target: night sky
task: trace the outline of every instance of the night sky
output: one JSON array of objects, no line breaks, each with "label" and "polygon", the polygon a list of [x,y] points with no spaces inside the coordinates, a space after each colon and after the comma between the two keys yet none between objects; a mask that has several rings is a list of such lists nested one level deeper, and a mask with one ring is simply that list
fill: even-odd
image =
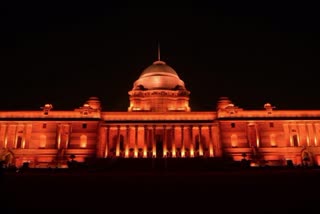
[{"label": "night sky", "polygon": [[300,2],[287,4],[273,3],[269,1],[255,1],[248,3],[241,1],[220,1],[201,4],[186,0],[183,5],[177,6],[171,4],[170,7],[158,0],[158,5],[118,4],[108,0],[103,3],[79,3],[74,4],[41,2],[33,3],[26,1],[1,3],[0,53],[1,89],[0,110],[37,110],[46,103],[52,103],[55,110],[70,110],[80,107],[91,96],[98,96],[101,100],[104,111],[126,111],[129,104],[128,91],[132,89],[133,84],[144,69],[157,59],[157,43],[161,45],[161,59],[174,68],[190,92],[190,105],[193,111],[201,111],[214,110],[219,97],[227,96],[238,106],[245,109],[263,109],[263,105],[268,102],[280,109],[320,109],[319,58],[320,43],[319,30],[320,13],[315,5]]}]

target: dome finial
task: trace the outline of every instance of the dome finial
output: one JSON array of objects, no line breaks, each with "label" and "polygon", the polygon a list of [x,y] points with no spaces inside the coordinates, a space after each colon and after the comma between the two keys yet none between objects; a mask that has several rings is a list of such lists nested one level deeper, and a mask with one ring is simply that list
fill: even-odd
[{"label": "dome finial", "polygon": [[161,55],[160,47],[160,43],[158,40],[158,46],[157,50],[158,54],[157,56],[157,60],[152,63],[155,64],[167,64],[165,62],[161,61],[161,57],[160,53]]},{"label": "dome finial", "polygon": [[161,57],[160,52],[160,42],[158,40],[158,61],[161,61],[160,55]]}]

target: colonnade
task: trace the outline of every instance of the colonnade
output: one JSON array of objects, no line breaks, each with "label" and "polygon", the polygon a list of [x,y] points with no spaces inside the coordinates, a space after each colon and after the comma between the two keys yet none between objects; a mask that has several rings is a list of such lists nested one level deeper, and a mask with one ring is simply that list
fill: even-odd
[{"label": "colonnade", "polygon": [[217,126],[209,125],[177,125],[165,124],[163,125],[115,125],[101,126],[99,132],[98,152],[97,150],[98,157],[132,157],[136,158],[140,157],[144,158],[151,157],[189,157],[202,156],[213,157],[221,152],[215,150],[220,150],[219,143],[219,131]]}]

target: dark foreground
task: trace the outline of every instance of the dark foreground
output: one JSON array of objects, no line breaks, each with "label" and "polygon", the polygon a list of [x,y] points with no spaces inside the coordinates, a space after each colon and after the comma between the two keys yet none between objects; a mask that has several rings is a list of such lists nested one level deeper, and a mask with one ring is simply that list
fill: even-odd
[{"label": "dark foreground", "polygon": [[63,170],[59,171],[27,171],[20,173],[12,172],[1,175],[1,206],[0,213],[25,213],[29,211],[43,213],[120,213],[128,212],[135,213],[296,213],[302,211],[310,213],[320,213],[319,199],[320,189],[320,169],[278,169],[266,168],[264,169],[250,169],[206,171],[181,171],[177,172],[161,171],[142,171],[132,172],[119,171],[99,172]]}]

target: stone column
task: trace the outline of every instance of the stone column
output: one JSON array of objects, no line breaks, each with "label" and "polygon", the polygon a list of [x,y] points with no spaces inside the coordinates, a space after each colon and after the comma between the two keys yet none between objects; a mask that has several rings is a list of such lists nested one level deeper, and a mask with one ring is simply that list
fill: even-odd
[{"label": "stone column", "polygon": [[307,129],[307,146],[311,146],[315,145],[315,137],[313,124],[309,123],[305,125],[308,127],[306,127]]},{"label": "stone column", "polygon": [[206,140],[202,142],[203,155],[207,157],[210,156],[210,145],[212,142],[210,130],[212,128],[210,127],[206,125],[207,126],[202,126],[201,131],[202,138]]},{"label": "stone column", "polygon": [[255,131],[256,135],[256,143],[258,149],[260,146],[260,139],[259,128],[258,124],[254,124]]},{"label": "stone column", "polygon": [[205,142],[202,142],[202,126],[198,126],[199,134],[199,156],[203,156],[203,145],[201,145]]},{"label": "stone column", "polygon": [[134,131],[135,129],[135,137],[134,140],[135,138],[134,143],[134,157],[137,158],[138,156],[138,126],[135,126]]},{"label": "stone column", "polygon": [[[136,138],[137,152],[140,152],[139,151],[139,149],[142,148],[143,150],[143,155],[146,148],[145,143],[144,128],[144,126],[137,126],[137,140]],[[137,153],[137,157],[138,157],[138,153]]]},{"label": "stone column", "polygon": [[97,157],[100,158],[106,157],[107,153],[106,152],[106,127],[100,127],[99,129],[98,136],[99,136],[98,140],[97,144],[98,142],[97,149]]},{"label": "stone column", "polygon": [[32,125],[31,123],[29,124],[25,124],[25,130],[24,134],[25,133],[24,135],[23,148],[29,148],[29,144],[31,139],[32,131]]},{"label": "stone column", "polygon": [[203,153],[202,151],[202,147],[201,143],[202,145],[201,132],[201,127],[199,126],[194,126],[192,129],[192,134],[193,148],[195,151],[196,147],[196,139],[197,135],[199,139],[198,138],[199,142],[198,140],[199,144],[199,150],[198,148],[199,155],[200,157]]},{"label": "stone column", "polygon": [[209,128],[208,132],[209,130],[209,155],[210,157],[214,157],[214,153],[213,140],[213,130],[212,126],[207,127]]},{"label": "stone column", "polygon": [[153,126],[152,135],[152,140],[153,140],[152,144],[152,148],[153,152],[152,151],[153,157],[156,157],[157,154],[155,153],[157,153],[156,148],[156,141],[155,136],[156,130],[156,126]]},{"label": "stone column", "polygon": [[60,149],[61,145],[61,136],[62,130],[61,132],[62,126],[62,124],[57,124],[57,139],[56,146],[57,144],[56,149]]},{"label": "stone column", "polygon": [[[127,126],[121,125],[120,128],[118,141],[119,147],[119,156],[124,157],[126,156],[126,152],[127,136]],[[121,140],[122,142],[122,148],[120,147],[121,145]]]},{"label": "stone column", "polygon": [[197,134],[197,127],[195,126],[190,126],[189,129],[188,137],[189,145],[190,157],[194,157],[195,155],[195,137]]},{"label": "stone column", "polygon": [[218,123],[212,126],[213,142],[213,146],[214,156],[218,157],[222,157],[223,155],[221,142],[220,133],[221,135],[219,125]]},{"label": "stone column", "polygon": [[14,148],[17,148],[18,135],[18,131],[19,125],[14,125],[15,128],[14,133],[14,141],[13,142]]},{"label": "stone column", "polygon": [[174,126],[172,126],[171,138],[172,146],[172,157],[176,157],[176,141],[175,137],[176,131],[176,127]]},{"label": "stone column", "polygon": [[135,126],[129,126],[128,129],[129,129],[128,134],[129,139],[128,143],[129,147],[129,156],[132,157],[131,154],[130,150],[133,149],[133,153],[134,153],[135,141],[135,135],[136,129],[135,131]]},{"label": "stone column", "polygon": [[106,129],[106,133],[105,148],[105,158],[109,157],[110,153],[109,155],[110,143],[110,127],[109,125]]},{"label": "stone column", "polygon": [[6,124],[1,124],[0,134],[0,138],[1,138],[0,142],[2,142],[0,146],[0,148],[7,148],[7,135],[8,125]]},{"label": "stone column", "polygon": [[116,157],[119,157],[120,155],[120,126],[117,126],[117,136],[116,140],[117,138],[116,147],[116,155],[115,153]]},{"label": "stone column", "polygon": [[318,123],[316,123],[314,124],[315,134],[314,138],[315,146],[318,146],[319,145],[319,141],[318,141],[320,137],[320,133],[319,132],[320,128],[320,124]]},{"label": "stone column", "polygon": [[288,123],[284,123],[283,126],[284,133],[284,137],[286,144],[286,146],[293,146],[292,144],[294,143],[291,141],[289,129],[289,125]]},{"label": "stone column", "polygon": [[[109,126],[108,139],[107,137],[108,151],[108,157],[115,156],[117,155],[117,151],[119,136],[118,138],[119,133],[119,129],[118,126]],[[113,140],[116,139],[116,142]]]},{"label": "stone column", "polygon": [[185,150],[187,147],[189,151],[189,156],[191,156],[190,154],[193,153],[194,153],[194,134],[193,132],[194,126],[192,125],[188,126],[187,125],[184,129],[184,142]]},{"label": "stone column", "polygon": [[65,137],[66,137],[65,140],[65,149],[67,149],[69,145],[70,137],[72,129],[72,128],[71,124],[65,124],[65,128],[66,127],[64,131]]},{"label": "stone column", "polygon": [[147,126],[144,126],[143,129],[143,157],[146,158],[147,158],[148,142],[147,136],[148,137],[147,133],[148,131]]},{"label": "stone column", "polygon": [[305,124],[298,124],[298,130],[300,138],[300,142],[299,146],[306,146],[308,144],[307,141],[307,132]]},{"label": "stone column", "polygon": [[[175,138],[175,147],[176,151],[174,152],[177,152],[177,148],[181,149],[180,150],[180,153],[182,148],[183,143],[181,142],[183,141],[182,136],[183,126],[175,126],[174,134]],[[180,155],[181,157],[181,152]]]},{"label": "stone column", "polygon": [[129,126],[126,126],[126,130],[125,141],[125,157],[128,158],[129,156],[129,152],[130,138],[130,130]]},{"label": "stone column", "polygon": [[182,126],[181,127],[181,157],[185,157],[185,133],[184,133],[186,129],[186,127]]},{"label": "stone column", "polygon": [[164,124],[163,129],[163,157],[166,157],[167,155],[167,139],[168,141],[167,136],[166,127]]}]

